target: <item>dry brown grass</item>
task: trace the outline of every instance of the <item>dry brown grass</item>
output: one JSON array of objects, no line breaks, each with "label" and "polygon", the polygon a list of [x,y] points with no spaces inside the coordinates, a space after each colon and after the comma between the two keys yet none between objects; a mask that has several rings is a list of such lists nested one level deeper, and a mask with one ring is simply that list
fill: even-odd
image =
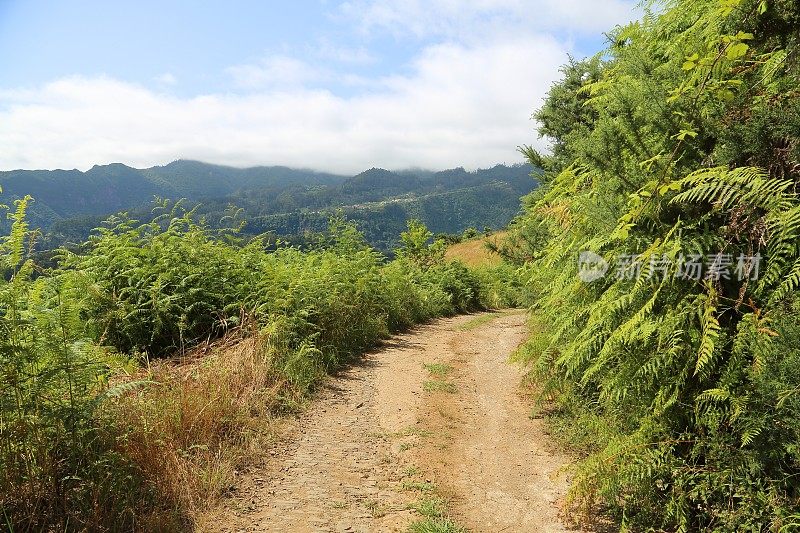
[{"label": "dry brown grass", "polygon": [[147,516],[137,517],[141,527],[148,530],[168,530],[190,526],[196,516],[212,504],[231,487],[236,472],[254,457],[263,457],[263,448],[274,437],[275,411],[286,403],[286,396],[295,394],[285,379],[277,372],[265,338],[257,333],[247,335],[237,332],[214,344],[202,346],[181,359],[162,362],[135,378],[151,381],[144,388],[120,398],[112,412],[112,422],[118,435],[118,452],[131,460],[160,504],[151,509]]},{"label": "dry brown grass", "polygon": [[456,260],[457,259],[469,266],[474,267],[486,265],[490,266],[499,264],[502,260],[500,256],[487,248],[486,243],[491,242],[499,245],[505,238],[508,233],[504,231],[495,233],[489,236],[467,241],[450,246],[447,250],[445,255],[446,259]]}]

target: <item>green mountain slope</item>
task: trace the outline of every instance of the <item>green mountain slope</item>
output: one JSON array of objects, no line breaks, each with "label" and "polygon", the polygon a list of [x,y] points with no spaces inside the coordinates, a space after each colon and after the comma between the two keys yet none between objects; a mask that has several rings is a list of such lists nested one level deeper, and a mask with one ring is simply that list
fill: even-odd
[{"label": "green mountain slope", "polygon": [[62,220],[90,215],[103,215],[148,206],[156,195],[165,198],[198,200],[208,197],[219,197],[233,194],[244,189],[284,188],[293,185],[308,186],[344,182],[345,176],[279,167],[257,167],[242,169],[207,164],[199,162],[179,160],[164,166],[158,166],[146,169],[135,169],[122,164],[95,166],[85,172],[77,170],[17,170],[0,172],[0,185],[6,198],[15,199],[28,194],[35,198],[29,213],[30,224],[47,230],[55,223]]},{"label": "green mountain slope", "polygon": [[408,218],[420,218],[435,232],[458,233],[469,227],[503,227],[510,221],[519,209],[519,198],[532,190],[537,183],[531,176],[532,167],[528,165],[498,166],[472,172],[459,168],[438,172],[412,170],[397,172],[373,168],[351,177],[284,167],[257,167],[244,169],[180,160],[164,166],[136,169],[120,164],[96,166],[85,172],[75,170],[35,171],[23,170],[0,172],[0,183],[7,198],[15,199],[30,194],[35,200],[29,211],[30,224],[43,230],[42,248],[53,248],[69,242],[82,242],[108,215],[125,211],[138,220],[150,217],[153,198],[186,199],[213,228],[230,212],[230,206],[241,208],[247,234],[271,233],[300,242],[306,233],[324,229],[330,216],[340,210],[357,222],[372,244],[387,251],[393,247]]},{"label": "green mountain slope", "polygon": [[434,233],[461,233],[467,228],[503,228],[518,212],[519,193],[506,182],[493,181],[483,185],[415,196],[396,197],[380,201],[336,207],[313,211],[308,209],[257,217],[249,220],[245,230],[255,233],[269,233],[297,238],[308,232],[316,233],[324,230],[331,215],[340,210],[350,220],[354,221],[370,243],[381,250],[391,250],[399,244],[399,234],[406,229],[406,221],[412,218],[422,220]]}]

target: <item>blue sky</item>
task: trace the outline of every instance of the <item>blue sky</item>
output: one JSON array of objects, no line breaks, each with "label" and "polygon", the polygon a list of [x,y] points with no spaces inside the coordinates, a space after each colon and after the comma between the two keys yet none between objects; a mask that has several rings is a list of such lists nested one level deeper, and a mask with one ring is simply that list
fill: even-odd
[{"label": "blue sky", "polygon": [[471,168],[518,160],[515,149],[521,143],[541,144],[530,117],[568,55],[587,56],[603,48],[604,32],[635,17],[630,0],[349,0],[307,0],[284,2],[241,0],[192,2],[186,1],[0,0],[0,168],[83,168],[114,161],[143,167],[185,157],[232,165],[280,164],[352,173],[371,166],[442,168],[461,165]]}]

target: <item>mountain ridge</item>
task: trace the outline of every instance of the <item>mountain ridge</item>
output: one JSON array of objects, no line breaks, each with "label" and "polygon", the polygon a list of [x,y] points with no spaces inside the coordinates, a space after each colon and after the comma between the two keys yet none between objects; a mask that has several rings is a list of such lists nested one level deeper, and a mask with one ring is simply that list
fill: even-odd
[{"label": "mountain ridge", "polygon": [[155,198],[184,199],[193,204],[212,226],[226,214],[230,205],[242,207],[245,220],[251,221],[244,229],[253,234],[265,232],[297,238],[308,231],[319,231],[332,213],[339,209],[366,226],[369,241],[383,249],[390,249],[407,218],[420,218],[435,231],[459,233],[467,227],[499,227],[506,224],[518,210],[519,198],[537,186],[531,176],[533,168],[527,165],[499,165],[469,172],[462,167],[437,171],[413,169],[395,171],[374,167],[352,176],[282,166],[232,167],[182,159],[165,164],[139,169],[120,163],[94,166],[87,170],[26,170],[0,171],[0,184],[6,204],[29,194],[34,198],[28,213],[31,226],[42,228],[44,247],[55,247],[68,242],[80,242],[109,215],[125,211],[139,219],[148,217]]}]

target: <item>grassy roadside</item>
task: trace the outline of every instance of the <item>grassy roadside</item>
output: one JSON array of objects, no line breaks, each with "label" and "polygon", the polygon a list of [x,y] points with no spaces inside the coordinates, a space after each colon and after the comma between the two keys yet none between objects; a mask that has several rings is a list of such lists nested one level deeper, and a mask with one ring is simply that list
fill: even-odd
[{"label": "grassy roadside", "polygon": [[28,234],[24,201],[18,204],[14,229],[2,248],[6,278],[0,281],[0,321],[8,334],[0,340],[0,511],[8,530],[190,531],[195,516],[230,488],[234,472],[269,444],[275,419],[301,405],[320,378],[395,332],[434,318],[489,306],[483,280],[461,264],[445,262],[430,254],[424,230],[417,247],[391,263],[366,246],[353,226],[333,223],[329,242],[309,251],[287,248],[271,251],[259,242],[243,243],[213,234],[188,213],[144,224],[120,218],[78,253],[64,252],[56,269],[43,271],[26,256]]},{"label": "grassy roadside", "polygon": [[[546,378],[547,367],[542,365],[542,354],[548,348],[551,330],[544,317],[535,311],[528,313],[528,338],[512,355],[511,360],[528,369],[522,384],[530,406],[530,418],[543,420],[547,428],[547,433],[558,450],[572,459],[572,468],[608,444],[615,430],[609,419],[601,417],[590,406],[583,402],[567,387],[554,387]],[[575,487],[572,483],[564,502],[564,518],[576,525],[604,531],[618,529],[621,524],[603,513],[605,509],[599,506],[586,506],[579,498]]]}]

